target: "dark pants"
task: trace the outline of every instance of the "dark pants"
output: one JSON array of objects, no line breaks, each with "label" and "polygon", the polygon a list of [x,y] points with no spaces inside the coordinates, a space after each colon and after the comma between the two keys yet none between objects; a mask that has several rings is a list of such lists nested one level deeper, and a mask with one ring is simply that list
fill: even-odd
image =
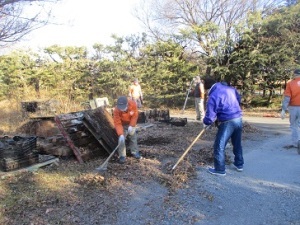
[{"label": "dark pants", "polygon": [[[128,134],[126,139],[127,140],[123,142],[119,142],[119,146],[118,151],[119,156],[127,157],[126,156],[126,141],[128,142],[128,147],[130,150],[131,154],[135,155],[135,154],[139,153],[139,151],[137,143],[137,136],[136,129],[137,128],[133,127],[134,131],[133,130],[132,134]],[[128,128],[128,126],[125,126],[124,129],[127,130]]]}]

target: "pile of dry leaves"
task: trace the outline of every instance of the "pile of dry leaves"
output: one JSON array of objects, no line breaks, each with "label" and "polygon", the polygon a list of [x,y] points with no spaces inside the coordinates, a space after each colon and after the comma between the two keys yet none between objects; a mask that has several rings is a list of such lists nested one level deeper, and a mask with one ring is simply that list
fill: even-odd
[{"label": "pile of dry leaves", "polygon": [[[143,131],[140,131],[138,135],[138,143],[140,151],[143,157],[142,161],[138,161],[130,156],[125,165],[118,164],[117,157],[113,158],[109,163],[107,169],[104,173],[105,179],[100,179],[107,184],[116,180],[138,180],[141,182],[152,179],[173,190],[183,187],[191,176],[192,178],[195,174],[195,168],[198,166],[212,165],[213,161],[213,143],[217,129],[216,127],[206,130],[184,158],[173,171],[172,168],[185,151],[198,135],[202,128],[201,123],[191,122],[184,126],[174,126],[157,122],[154,126]],[[248,135],[259,132],[256,128],[245,122],[243,128],[244,135],[243,139],[247,139]],[[77,179],[77,182],[88,184],[97,183],[99,178],[83,175]],[[231,160],[226,152],[226,163],[230,164]]]}]

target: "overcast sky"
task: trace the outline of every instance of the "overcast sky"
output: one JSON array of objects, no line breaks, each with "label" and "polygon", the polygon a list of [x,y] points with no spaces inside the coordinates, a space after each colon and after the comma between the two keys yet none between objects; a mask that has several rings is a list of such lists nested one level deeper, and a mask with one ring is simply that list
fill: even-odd
[{"label": "overcast sky", "polygon": [[17,47],[43,48],[54,44],[58,44],[64,46],[85,46],[90,47],[95,43],[107,44],[112,43],[111,35],[115,34],[122,36],[143,32],[140,23],[132,14],[133,8],[140,0],[61,0],[63,1],[53,8],[53,12],[56,21],[65,25],[49,25],[33,32],[26,37]]}]

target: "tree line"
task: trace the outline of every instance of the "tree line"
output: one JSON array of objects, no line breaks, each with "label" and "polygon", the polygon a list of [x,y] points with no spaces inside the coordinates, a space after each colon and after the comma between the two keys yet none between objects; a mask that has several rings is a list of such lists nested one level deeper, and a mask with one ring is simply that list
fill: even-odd
[{"label": "tree line", "polygon": [[[212,78],[218,80],[224,80],[237,87],[241,93],[244,107],[250,106],[256,85],[264,90],[269,103],[274,96],[274,89],[285,84],[291,77],[294,69],[299,67],[300,29],[300,4],[296,1],[289,1],[284,4],[274,1],[251,1],[235,0],[227,1],[174,0],[170,1],[153,1],[149,9],[155,8],[155,15],[143,14],[145,6],[136,9],[136,17],[144,22],[148,32],[121,37],[112,34],[114,43],[110,45],[95,43],[90,51],[85,47],[55,45],[44,48],[42,52],[18,51],[0,56],[0,99],[42,98],[46,96],[56,98],[60,96],[76,102],[80,102],[97,97],[106,96],[112,101],[120,95],[127,95],[128,87],[134,78],[138,78],[143,89],[145,100],[154,103],[163,101],[171,106],[182,100],[190,83],[195,76],[199,75],[203,78]],[[261,7],[253,3],[265,3]],[[159,22],[158,24],[150,23],[151,21]],[[167,2],[169,7],[164,7]],[[205,8],[203,2],[207,3]]]}]

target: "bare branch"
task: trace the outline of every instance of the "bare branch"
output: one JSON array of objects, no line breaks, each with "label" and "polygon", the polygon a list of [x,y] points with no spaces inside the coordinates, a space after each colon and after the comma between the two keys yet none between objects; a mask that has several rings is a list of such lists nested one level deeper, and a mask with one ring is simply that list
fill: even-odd
[{"label": "bare branch", "polygon": [[34,30],[44,26],[48,24],[51,17],[51,7],[47,4],[53,4],[58,2],[61,0],[2,0],[0,3],[0,46],[4,46],[10,43],[14,43],[18,41],[27,34]]},{"label": "bare branch", "polygon": [[249,12],[260,10],[269,10],[281,4],[283,1],[275,0],[146,0],[144,6],[136,9],[136,16],[144,23],[146,27],[153,36],[159,39],[169,38],[172,35],[184,35],[195,42],[202,52],[206,55],[210,56],[218,51],[219,46],[226,47],[234,35],[235,30],[234,27],[246,19]]}]

